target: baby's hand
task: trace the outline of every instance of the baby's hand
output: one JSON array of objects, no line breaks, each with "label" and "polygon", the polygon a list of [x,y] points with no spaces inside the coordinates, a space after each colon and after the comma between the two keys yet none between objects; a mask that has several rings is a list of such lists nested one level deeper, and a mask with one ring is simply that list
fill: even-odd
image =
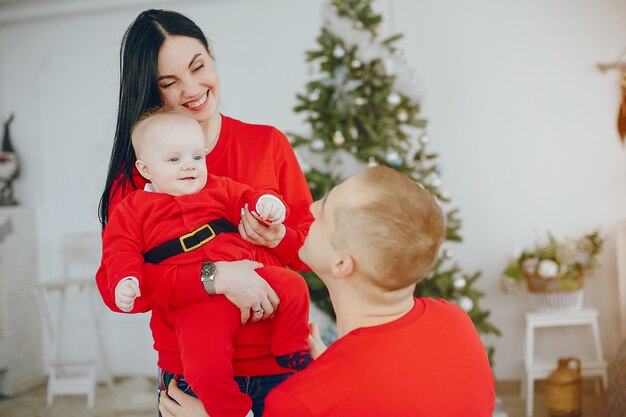
[{"label": "baby's hand", "polygon": [[281,224],[285,219],[286,209],[283,203],[276,197],[272,195],[267,194],[260,197],[257,201],[255,209],[252,213],[254,216],[262,220],[271,224]]},{"label": "baby's hand", "polygon": [[133,277],[127,277],[120,281],[117,285],[115,291],[115,303],[118,308],[124,312],[128,312],[132,310],[136,298],[141,296],[141,295],[137,279]]}]

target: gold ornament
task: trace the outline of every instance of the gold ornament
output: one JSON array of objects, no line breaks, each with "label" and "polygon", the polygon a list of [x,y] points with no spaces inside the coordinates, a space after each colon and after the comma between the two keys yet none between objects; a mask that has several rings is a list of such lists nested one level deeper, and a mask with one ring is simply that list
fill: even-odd
[{"label": "gold ornament", "polygon": [[338,146],[340,146],[344,144],[345,143],[345,139],[343,133],[339,130],[335,132],[333,136],[333,143]]}]

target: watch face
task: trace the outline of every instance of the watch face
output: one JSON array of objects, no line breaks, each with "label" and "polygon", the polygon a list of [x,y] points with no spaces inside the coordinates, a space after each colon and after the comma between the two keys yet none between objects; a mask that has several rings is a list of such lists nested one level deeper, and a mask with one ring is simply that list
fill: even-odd
[{"label": "watch face", "polygon": [[12,152],[4,152],[0,152],[0,180],[8,180],[13,178],[17,174],[18,166],[18,162],[17,155]]},{"label": "watch face", "polygon": [[210,280],[212,281],[216,273],[216,267],[214,263],[209,261],[204,261],[202,264],[202,281]]}]

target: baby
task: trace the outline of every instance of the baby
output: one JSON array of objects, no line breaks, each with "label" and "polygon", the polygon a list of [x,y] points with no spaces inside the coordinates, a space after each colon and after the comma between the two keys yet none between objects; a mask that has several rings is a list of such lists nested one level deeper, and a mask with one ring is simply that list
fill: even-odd
[{"label": "baby", "polygon": [[[240,311],[222,295],[211,295],[208,299],[187,305],[177,305],[172,300],[173,284],[163,275],[158,282],[145,283],[141,273],[144,262],[178,265],[202,263],[202,277],[208,292],[216,293],[211,286],[215,268],[212,262],[251,259],[269,265],[281,264],[266,248],[246,242],[239,234],[236,226],[243,206],[254,207],[254,216],[267,223],[279,224],[287,217],[288,211],[278,194],[268,190],[259,192],[229,179],[208,174],[205,159],[204,135],[201,126],[192,118],[169,110],[161,109],[142,117],[133,129],[132,140],[137,158],[136,166],[140,174],[149,181],[145,190],[139,190],[126,197],[113,212],[103,235],[103,262],[106,266],[108,282],[118,307],[124,311],[130,311],[142,288],[153,288],[150,295],[158,308],[171,318],[177,334],[183,368],[184,377],[164,369],[165,378],[174,377],[190,384],[211,417],[252,415],[250,398],[240,392],[233,378],[232,357],[232,338],[240,325]],[[290,370],[302,370],[311,360],[308,350],[308,291],[302,278],[294,272],[278,267],[266,266],[257,270],[279,295],[281,302],[279,310],[275,313],[271,349],[279,365]],[[264,314],[259,307],[253,313]]]}]

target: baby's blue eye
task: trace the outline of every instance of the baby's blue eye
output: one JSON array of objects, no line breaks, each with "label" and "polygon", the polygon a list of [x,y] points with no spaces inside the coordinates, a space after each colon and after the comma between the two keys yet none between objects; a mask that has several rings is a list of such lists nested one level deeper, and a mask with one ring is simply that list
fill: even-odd
[{"label": "baby's blue eye", "polygon": [[196,156],[194,156],[194,160],[198,161],[203,159],[202,156],[198,155]]},{"label": "baby's blue eye", "polygon": [[173,157],[168,160],[171,162],[178,162],[179,160],[179,158],[177,157]]}]

